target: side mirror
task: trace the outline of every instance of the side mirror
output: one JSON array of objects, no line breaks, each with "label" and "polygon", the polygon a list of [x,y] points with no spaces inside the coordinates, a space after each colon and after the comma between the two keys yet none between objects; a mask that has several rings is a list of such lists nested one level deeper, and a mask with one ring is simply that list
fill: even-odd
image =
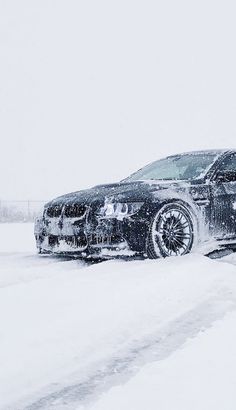
[{"label": "side mirror", "polygon": [[236,182],[236,171],[226,170],[221,170],[223,171],[219,171],[216,176],[215,181],[220,183],[231,182]]}]

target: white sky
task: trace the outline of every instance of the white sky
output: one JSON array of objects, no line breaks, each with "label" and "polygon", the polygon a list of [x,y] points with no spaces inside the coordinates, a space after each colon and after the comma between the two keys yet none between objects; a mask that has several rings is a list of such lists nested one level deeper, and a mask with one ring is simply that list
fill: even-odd
[{"label": "white sky", "polygon": [[150,161],[164,155],[193,149],[236,146],[236,58],[235,47],[236,31],[235,18],[236,6],[234,1],[119,0],[0,0],[0,199],[49,199],[56,195],[102,183],[118,180]]}]

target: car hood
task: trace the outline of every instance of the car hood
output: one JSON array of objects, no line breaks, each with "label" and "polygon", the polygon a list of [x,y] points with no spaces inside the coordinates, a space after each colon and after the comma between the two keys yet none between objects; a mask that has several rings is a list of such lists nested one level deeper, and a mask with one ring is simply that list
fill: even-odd
[{"label": "car hood", "polygon": [[103,203],[107,198],[118,202],[121,201],[133,201],[135,202],[148,200],[153,197],[153,194],[163,190],[177,190],[189,187],[190,183],[185,181],[163,181],[153,180],[151,181],[145,181],[123,182],[96,186],[87,190],[83,190],[67,194],[59,197],[49,202],[46,206],[75,203],[77,202],[90,205],[90,203],[95,202]]}]

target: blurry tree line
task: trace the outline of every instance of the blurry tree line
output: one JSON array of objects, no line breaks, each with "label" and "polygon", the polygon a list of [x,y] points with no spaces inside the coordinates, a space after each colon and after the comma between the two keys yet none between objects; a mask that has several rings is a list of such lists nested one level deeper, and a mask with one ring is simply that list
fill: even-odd
[{"label": "blurry tree line", "polygon": [[0,222],[33,222],[36,217],[40,212],[44,205],[46,201],[36,201],[32,200],[24,201],[14,201],[0,200]]}]

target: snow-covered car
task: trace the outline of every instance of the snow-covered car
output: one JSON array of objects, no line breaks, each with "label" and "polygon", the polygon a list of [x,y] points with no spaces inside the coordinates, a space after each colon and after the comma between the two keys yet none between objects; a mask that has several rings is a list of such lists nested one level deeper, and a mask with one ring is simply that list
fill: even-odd
[{"label": "snow-covered car", "polygon": [[86,258],[93,257],[107,257],[141,255],[145,257],[154,258],[188,254],[197,245],[214,240],[220,246],[236,246],[236,150],[208,150],[175,155],[153,162],[119,183],[104,185],[100,185],[90,189],[72,193],[59,197],[46,204],[42,214],[35,222],[35,237],[39,253],[76,254]]}]

